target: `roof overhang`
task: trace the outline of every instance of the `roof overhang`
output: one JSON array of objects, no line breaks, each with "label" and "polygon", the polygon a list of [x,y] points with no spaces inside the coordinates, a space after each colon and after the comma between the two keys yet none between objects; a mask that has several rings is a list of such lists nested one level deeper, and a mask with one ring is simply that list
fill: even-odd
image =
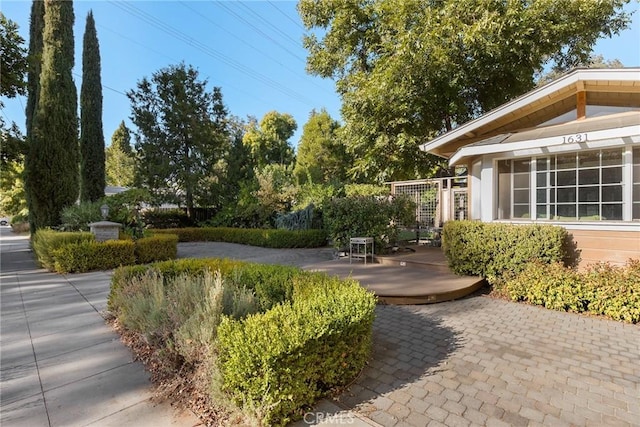
[{"label": "roof overhang", "polygon": [[451,167],[468,158],[483,155],[532,150],[544,151],[545,147],[564,146],[568,149],[580,149],[593,143],[609,140],[619,141],[624,138],[637,137],[635,142],[640,142],[640,112],[633,111],[610,116],[598,117],[590,119],[578,120],[572,122],[509,134],[496,136],[479,142],[462,147],[449,159]]},{"label": "roof overhang", "polygon": [[623,68],[621,69],[577,69],[550,83],[534,90],[438,137],[421,145],[420,149],[448,159],[461,147],[498,135],[533,127],[574,109],[576,105],[576,93],[585,91],[587,105],[603,105],[640,107],[640,68]]}]

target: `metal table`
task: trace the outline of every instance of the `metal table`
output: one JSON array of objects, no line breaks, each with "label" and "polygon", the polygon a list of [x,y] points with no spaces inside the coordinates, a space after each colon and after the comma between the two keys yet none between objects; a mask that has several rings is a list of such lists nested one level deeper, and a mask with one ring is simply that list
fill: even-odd
[{"label": "metal table", "polygon": [[[363,258],[366,266],[367,258],[370,254],[373,262],[374,246],[374,239],[371,237],[354,237],[350,238],[349,259],[351,264],[353,258]],[[364,250],[362,253],[362,248]],[[370,251],[367,249],[370,248]]]}]

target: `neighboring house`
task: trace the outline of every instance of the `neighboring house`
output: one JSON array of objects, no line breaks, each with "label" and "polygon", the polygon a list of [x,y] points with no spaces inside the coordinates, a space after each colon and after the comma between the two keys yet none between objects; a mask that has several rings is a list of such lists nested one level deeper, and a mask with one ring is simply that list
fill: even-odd
[{"label": "neighboring house", "polygon": [[110,196],[121,193],[130,189],[127,187],[115,186],[111,186],[107,185],[104,190],[105,196]]},{"label": "neighboring house", "polygon": [[[164,203],[159,206],[153,206],[143,203],[141,207],[143,211],[152,208],[164,210],[180,209],[181,207],[179,205],[170,203]],[[122,193],[130,189],[129,187],[113,186],[105,186],[105,196],[111,196]]]},{"label": "neighboring house", "polygon": [[448,159],[451,166],[466,166],[468,171],[468,215],[470,219],[494,222],[556,224],[565,227],[572,235],[581,253],[582,265],[600,261],[623,263],[630,257],[640,258],[640,68],[617,69],[577,69],[556,80],[421,145],[420,149]]}]

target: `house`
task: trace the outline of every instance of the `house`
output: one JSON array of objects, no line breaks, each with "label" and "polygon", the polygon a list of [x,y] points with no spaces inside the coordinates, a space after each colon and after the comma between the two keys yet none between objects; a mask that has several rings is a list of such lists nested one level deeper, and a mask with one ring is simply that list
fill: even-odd
[{"label": "house", "polygon": [[577,69],[555,80],[421,145],[421,149],[449,160],[450,166],[466,167],[468,172],[467,189],[468,217],[475,220],[521,224],[554,224],[565,227],[571,234],[581,253],[581,266],[602,260],[622,264],[629,258],[640,258],[640,68],[616,69]]}]

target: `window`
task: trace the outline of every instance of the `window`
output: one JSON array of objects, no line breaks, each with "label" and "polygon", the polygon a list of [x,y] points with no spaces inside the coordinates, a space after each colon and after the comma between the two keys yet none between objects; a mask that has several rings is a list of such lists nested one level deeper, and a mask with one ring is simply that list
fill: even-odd
[{"label": "window", "polygon": [[623,210],[623,190],[622,179],[623,149],[587,151],[536,159],[536,164],[543,167],[538,167],[536,193],[536,217],[540,219],[549,219],[574,221],[579,220],[622,220]]},{"label": "window", "polygon": [[635,148],[633,151],[633,193],[632,200],[633,198],[632,219],[635,220],[640,220],[640,148]]},{"label": "window", "polygon": [[503,160],[498,163],[498,219],[529,218],[530,206],[530,159],[520,159],[516,160]]},{"label": "window", "polygon": [[[535,212],[535,218],[542,220],[583,221],[623,220],[623,148],[617,149],[586,151],[529,159],[501,160],[498,164],[498,219],[510,219],[529,218],[529,212]],[[633,149],[633,219],[640,219],[640,149]],[[530,181],[535,185],[534,194],[530,193]],[[530,210],[530,202],[534,202],[534,209]]]}]

